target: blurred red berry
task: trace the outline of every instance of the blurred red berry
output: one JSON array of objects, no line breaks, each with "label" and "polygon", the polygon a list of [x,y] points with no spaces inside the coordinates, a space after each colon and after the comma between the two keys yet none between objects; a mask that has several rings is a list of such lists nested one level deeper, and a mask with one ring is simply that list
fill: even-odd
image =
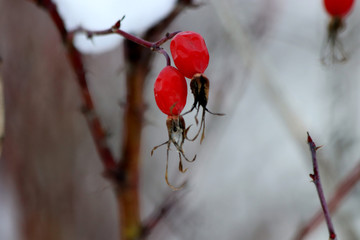
[{"label": "blurred red berry", "polygon": [[195,32],[189,31],[185,31],[177,34],[172,40],[170,44],[170,48],[173,59],[176,66],[182,74],[186,77],[191,79],[196,73],[204,73],[208,65],[209,61],[209,54],[204,40],[202,36]]},{"label": "blurred red berry", "polygon": [[349,13],[353,5],[354,1],[355,0],[324,0],[324,3],[327,13],[333,17],[343,17]]},{"label": "blurred red berry", "polygon": [[175,116],[180,114],[186,104],[187,96],[187,84],[184,76],[175,68],[171,66],[166,66],[159,74],[155,82],[154,87],[154,92],[155,98],[157,105],[162,112],[170,116]]}]

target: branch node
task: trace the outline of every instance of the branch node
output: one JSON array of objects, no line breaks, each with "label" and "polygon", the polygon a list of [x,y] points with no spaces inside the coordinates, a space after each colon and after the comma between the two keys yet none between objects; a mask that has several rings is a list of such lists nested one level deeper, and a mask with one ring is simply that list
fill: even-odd
[{"label": "branch node", "polygon": [[118,168],[110,169],[105,169],[104,173],[103,171],[103,176],[108,179],[116,185],[114,186],[119,186],[123,187],[125,182],[126,182],[126,172],[120,167],[116,167]]},{"label": "branch node", "polygon": [[86,33],[88,34],[86,34],[88,39],[91,39],[91,41],[93,37],[93,33],[89,32]]}]

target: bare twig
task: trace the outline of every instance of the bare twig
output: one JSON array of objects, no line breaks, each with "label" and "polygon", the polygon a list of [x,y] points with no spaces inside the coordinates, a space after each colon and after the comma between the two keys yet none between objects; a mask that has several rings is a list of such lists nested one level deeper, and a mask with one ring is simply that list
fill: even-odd
[{"label": "bare twig", "polygon": [[[350,192],[354,187],[360,180],[360,161],[352,170],[338,185],[335,192],[328,202],[328,207],[331,214],[336,211],[344,199]],[[324,215],[320,209],[311,219],[298,233],[295,238],[296,240],[300,240],[302,239],[317,227],[318,227],[324,219]]]},{"label": "bare twig", "polygon": [[163,54],[166,59],[167,65],[171,64],[169,55],[168,54],[161,46],[163,44],[167,41],[173,38],[176,34],[180,32],[181,31],[177,31],[172,33],[167,33],[164,37],[159,40],[155,42],[151,42],[135,36],[124,31],[120,29],[121,23],[121,22],[124,18],[123,16],[123,18],[117,21],[113,26],[108,29],[97,31],[93,31],[85,29],[81,27],[75,29],[75,30],[71,31],[72,34],[79,33],[84,33],[90,39],[94,37],[92,36],[102,36],[112,34],[116,34],[120,35],[128,40],[138,44],[144,47],[148,48],[153,51]]},{"label": "bare twig", "polygon": [[168,33],[161,39],[155,42],[151,42],[135,36],[124,31],[120,29],[121,25],[121,21],[125,18],[123,16],[123,18],[117,21],[113,26],[108,29],[96,31],[88,30],[81,27],[76,28],[76,29],[70,32],[74,34],[77,33],[84,33],[90,39],[92,39],[94,35],[95,36],[102,36],[112,34],[117,34],[122,36],[123,37],[144,47],[149,48],[154,51],[156,51],[162,44],[171,39],[178,33],[181,31],[177,31],[172,33]]},{"label": "bare twig", "polygon": [[317,147],[309,134],[307,132],[308,138],[307,140],[309,145],[311,153],[313,165],[313,169],[314,173],[310,175],[316,187],[320,201],[327,225],[329,233],[329,239],[336,240],[336,235],[334,227],[332,222],[331,219],[330,213],[326,202],[321,183],[320,178],[317,160],[316,151],[322,146],[318,147]]}]

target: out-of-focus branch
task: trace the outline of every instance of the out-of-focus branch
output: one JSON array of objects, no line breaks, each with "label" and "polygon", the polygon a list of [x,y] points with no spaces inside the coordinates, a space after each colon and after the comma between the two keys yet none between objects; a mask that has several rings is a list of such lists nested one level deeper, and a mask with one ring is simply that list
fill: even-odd
[{"label": "out-of-focus branch", "polygon": [[[169,66],[170,59],[166,52],[159,46],[177,34],[177,32],[169,34],[158,40],[168,26],[185,8],[193,5],[191,0],[178,0],[172,11],[167,16],[152,27],[145,33],[143,39],[138,38],[119,29],[121,20],[110,28],[102,31],[88,31],[81,28],[68,32],[61,17],[58,12],[55,4],[50,0],[32,0],[45,9],[49,14],[56,26],[67,49],[67,54],[72,67],[76,75],[81,90],[81,94],[84,106],[83,109],[98,152],[105,168],[105,176],[114,182],[116,191],[115,192],[119,207],[120,225],[120,239],[125,240],[131,240],[140,239],[142,232],[142,226],[140,222],[139,186],[139,171],[141,136],[143,121],[144,104],[143,97],[144,82],[149,71],[153,54],[146,47],[153,51],[157,51],[165,56]],[[114,33],[119,34],[127,39],[124,43],[125,53],[125,60],[127,72],[126,87],[127,98],[125,106],[123,128],[123,145],[121,159],[117,164],[106,142],[106,134],[95,111],[93,102],[87,84],[85,72],[80,52],[76,48],[73,43],[74,34],[78,32],[85,32],[89,37]]]},{"label": "out-of-focus branch", "polygon": [[68,32],[67,31],[64,23],[57,9],[56,3],[55,5],[52,1],[53,0],[29,0],[36,3],[41,7],[45,9],[49,14],[52,20],[56,26],[59,32],[64,43],[68,42],[67,41]]},{"label": "out-of-focus branch", "polygon": [[[142,233],[142,225],[140,221],[139,198],[139,175],[140,155],[141,137],[144,118],[144,113],[145,105],[143,96],[145,81],[148,74],[153,56],[152,52],[130,40],[124,41],[125,62],[127,71],[126,74],[126,90],[127,96],[124,113],[123,128],[124,130],[122,135],[123,141],[121,152],[121,159],[118,170],[124,173],[124,180],[117,194],[117,197],[120,208],[121,230],[121,239],[132,240],[140,238]],[[150,42],[161,44],[163,40],[157,41],[172,21],[188,6],[192,6],[192,1],[186,0],[178,0],[172,11],[168,15],[145,32],[142,38]]]},{"label": "out-of-focus branch", "polygon": [[179,201],[182,196],[183,198],[184,194],[180,195],[179,197],[179,192],[172,192],[161,204],[160,206],[156,208],[152,214],[145,220],[143,222],[142,226],[142,230],[140,239],[146,239],[156,227],[170,212]]},{"label": "out-of-focus branch", "polygon": [[[360,161],[351,171],[340,183],[337,187],[335,192],[328,202],[328,207],[331,214],[336,211],[344,199],[350,192],[354,187],[360,180]],[[324,215],[320,209],[307,223],[304,227],[302,227],[296,236],[294,240],[302,240],[307,235],[319,226],[324,219]]]},{"label": "out-of-focus branch", "polygon": [[107,171],[114,170],[116,166],[116,162],[114,158],[106,141],[106,133],[101,123],[99,118],[96,113],[93,101],[88,88],[85,71],[83,63],[80,52],[76,48],[73,44],[73,34],[69,34],[61,17],[58,12],[55,4],[50,0],[32,0],[47,11],[57,28],[61,36],[64,45],[66,46],[68,58],[75,73],[78,84],[80,88],[83,105],[82,109],[86,119],[94,141],[96,147],[104,167]]}]

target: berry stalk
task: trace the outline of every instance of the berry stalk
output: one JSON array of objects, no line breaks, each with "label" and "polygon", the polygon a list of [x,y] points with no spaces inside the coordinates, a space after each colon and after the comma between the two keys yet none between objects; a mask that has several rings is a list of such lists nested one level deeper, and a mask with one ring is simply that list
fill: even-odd
[{"label": "berry stalk", "polygon": [[163,44],[174,37],[174,36],[180,32],[181,31],[177,31],[172,33],[167,33],[164,37],[159,40],[155,42],[151,42],[143,39],[131,34],[124,31],[120,29],[121,25],[121,21],[125,18],[123,16],[123,18],[117,21],[113,26],[108,29],[97,31],[93,31],[85,29],[81,27],[80,27],[76,29],[71,32],[72,34],[77,33],[84,33],[90,39],[94,36],[102,36],[112,34],[116,34],[120,35],[126,39],[144,47],[156,52],[163,54],[166,59],[167,66],[171,66],[171,61],[169,56],[168,53],[160,46]]}]

